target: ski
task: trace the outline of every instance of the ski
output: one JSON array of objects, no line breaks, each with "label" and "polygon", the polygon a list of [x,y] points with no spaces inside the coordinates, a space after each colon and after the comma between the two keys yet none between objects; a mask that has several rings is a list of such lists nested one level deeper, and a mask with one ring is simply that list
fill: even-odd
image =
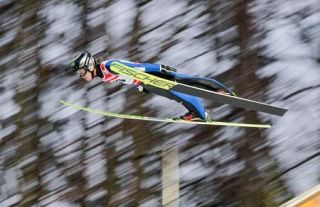
[{"label": "ski", "polygon": [[282,116],[286,113],[287,109],[282,108],[264,103],[251,100],[239,97],[232,96],[220,94],[215,92],[191,86],[173,81],[168,80],[161,78],[155,76],[133,68],[127,66],[118,62],[113,62],[110,67],[112,71],[117,72],[115,73],[121,74],[142,82],[146,85],[149,85],[166,90],[171,90],[192,95],[202,98],[212,100],[219,103],[228,104],[237,107],[254,110],[275,115]]},{"label": "ski", "polygon": [[105,111],[97,110],[82,106],[69,102],[60,99],[60,103],[64,105],[75,109],[84,111],[104,116],[108,116],[109,117],[126,119],[137,120],[156,122],[173,123],[187,124],[202,125],[222,126],[239,127],[260,128],[269,128],[272,126],[268,124],[248,124],[244,123],[226,122],[221,122],[213,121],[207,122],[195,121],[175,120],[171,118],[165,118],[149,117],[136,115],[122,114],[109,112]]}]

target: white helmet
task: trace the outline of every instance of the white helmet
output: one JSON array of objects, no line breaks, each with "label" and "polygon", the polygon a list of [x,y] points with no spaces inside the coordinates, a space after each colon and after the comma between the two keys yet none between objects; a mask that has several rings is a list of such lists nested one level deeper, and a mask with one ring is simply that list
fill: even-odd
[{"label": "white helmet", "polygon": [[86,71],[93,72],[93,71],[95,67],[95,60],[89,52],[83,52],[81,53],[76,55],[72,62],[71,63],[71,67],[74,72],[76,72],[80,69],[85,69]]}]

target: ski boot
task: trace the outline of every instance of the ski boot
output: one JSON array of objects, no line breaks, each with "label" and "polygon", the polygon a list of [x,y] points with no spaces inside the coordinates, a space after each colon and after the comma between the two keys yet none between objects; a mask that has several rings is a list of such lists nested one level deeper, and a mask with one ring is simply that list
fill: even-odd
[{"label": "ski boot", "polygon": [[231,96],[238,96],[232,91],[230,91],[230,92],[223,89],[218,89],[216,92],[220,94]]},{"label": "ski boot", "polygon": [[205,119],[202,119],[195,114],[196,113],[191,112],[187,112],[185,115],[178,117],[173,118],[173,120],[179,120],[190,121],[194,121],[207,122],[211,121],[211,120],[210,116],[208,112],[205,112]]}]

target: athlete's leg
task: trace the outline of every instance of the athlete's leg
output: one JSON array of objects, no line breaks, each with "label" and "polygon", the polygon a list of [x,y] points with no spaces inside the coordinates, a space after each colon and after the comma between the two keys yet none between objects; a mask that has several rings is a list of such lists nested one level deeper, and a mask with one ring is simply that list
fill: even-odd
[{"label": "athlete's leg", "polygon": [[163,96],[170,99],[182,104],[185,107],[191,112],[192,112],[197,116],[202,119],[204,119],[206,118],[205,114],[205,110],[203,106],[198,99],[194,96],[189,95],[182,93],[181,93],[174,91],[170,91],[161,89],[146,85],[143,85],[144,88],[148,91],[154,93],[158,95]]},{"label": "athlete's leg", "polygon": [[173,76],[176,81],[182,83],[192,86],[199,87],[204,89],[211,90],[217,92],[223,92],[226,94],[232,95],[235,96],[235,93],[230,89],[226,86],[220,82],[212,78],[207,78],[191,77],[187,75],[171,72],[170,71],[170,75]]},{"label": "athlete's leg", "polygon": [[202,119],[206,119],[205,110],[199,99],[194,96],[189,95],[182,93],[174,91],[170,91],[170,93],[174,96],[172,96],[175,101],[179,102],[185,106],[190,112],[192,112],[198,117]]}]

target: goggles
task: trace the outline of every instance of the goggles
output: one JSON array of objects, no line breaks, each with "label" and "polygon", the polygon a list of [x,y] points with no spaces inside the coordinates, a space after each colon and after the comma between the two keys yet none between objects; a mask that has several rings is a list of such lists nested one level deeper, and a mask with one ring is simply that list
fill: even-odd
[{"label": "goggles", "polygon": [[86,69],[82,68],[80,68],[80,69],[76,71],[77,76],[81,78],[83,78],[86,74],[88,71]]}]

